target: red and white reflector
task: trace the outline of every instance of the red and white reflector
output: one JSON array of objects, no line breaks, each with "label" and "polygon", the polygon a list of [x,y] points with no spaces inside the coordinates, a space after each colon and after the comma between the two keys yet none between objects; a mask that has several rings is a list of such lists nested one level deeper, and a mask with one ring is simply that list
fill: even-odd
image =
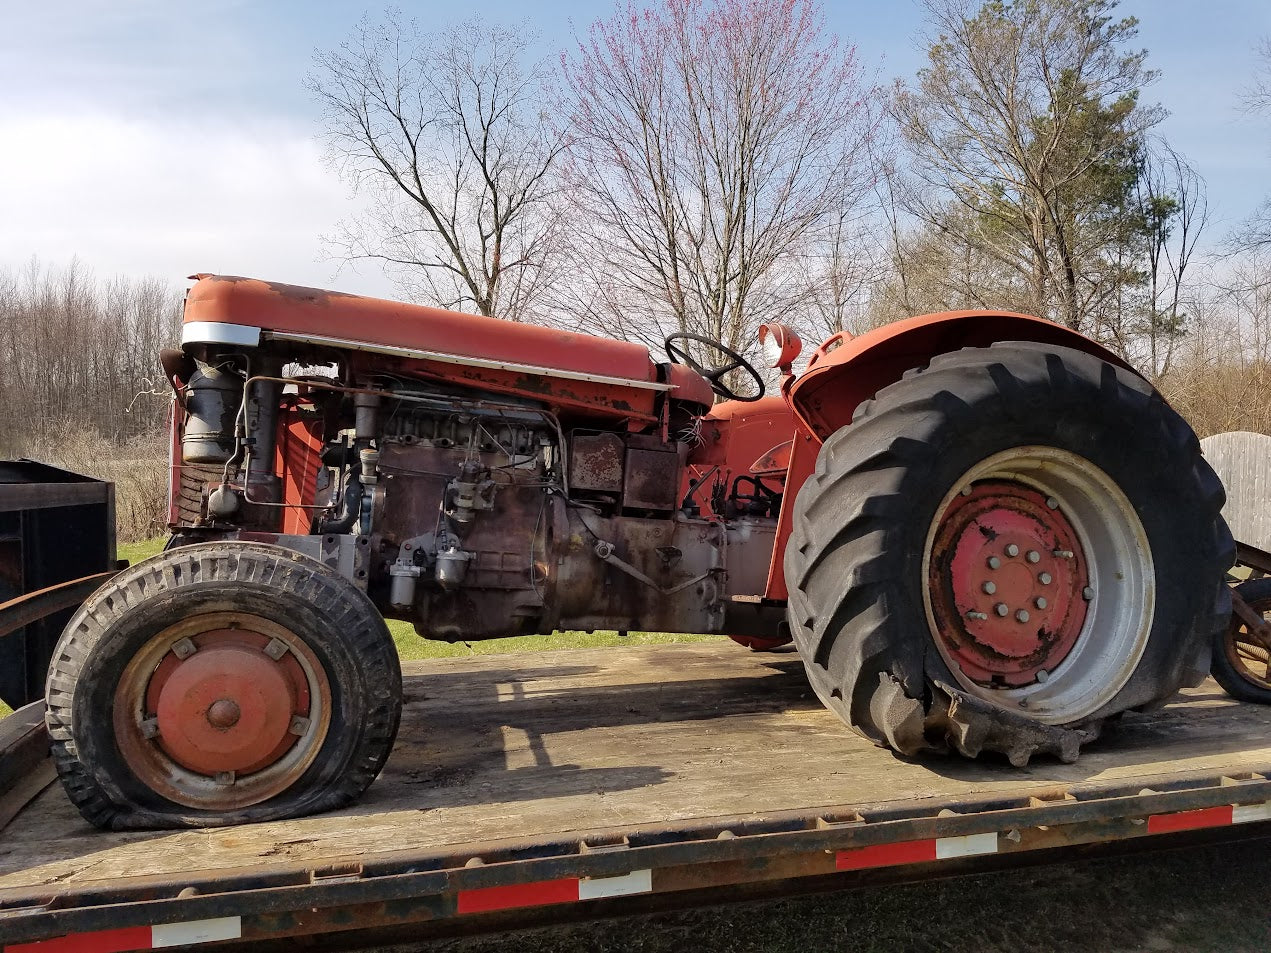
[{"label": "red and white reflector", "polygon": [[1225,805],[1209,808],[1148,816],[1147,827],[1149,833],[1165,833],[1271,820],[1271,802],[1260,802],[1255,804],[1237,805]]},{"label": "red and white reflector", "polygon": [[854,870],[925,862],[996,853],[998,848],[998,835],[995,831],[954,837],[935,838],[878,845],[839,851],[836,855],[836,870]]},{"label": "red and white reflector", "polygon": [[235,916],[176,923],[116,929],[75,934],[27,943],[5,945],[3,953],[122,953],[241,938],[241,917]]},{"label": "red and white reflector", "polygon": [[529,907],[646,893],[652,891],[652,870],[645,869],[614,877],[592,878],[567,878],[523,884],[458,891],[457,912],[461,914]]}]

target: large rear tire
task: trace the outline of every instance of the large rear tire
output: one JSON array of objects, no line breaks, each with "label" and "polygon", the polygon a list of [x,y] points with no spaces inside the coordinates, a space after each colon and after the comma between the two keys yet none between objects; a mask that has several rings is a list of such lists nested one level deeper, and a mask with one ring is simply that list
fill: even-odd
[{"label": "large rear tire", "polygon": [[316,560],[276,546],[239,542],[212,542],[173,548],[120,573],[88,599],[68,624],[55,651],[47,683],[47,721],[55,764],[69,797],[89,821],[102,828],[169,828],[224,825],[295,817],[341,807],[355,800],[377,776],[392,749],[401,712],[401,676],[397,655],[383,619],[363,592]]},{"label": "large rear tire", "polygon": [[1230,597],[1222,579],[1234,556],[1233,542],[1220,513],[1225,495],[1188,425],[1138,376],[1081,352],[1020,341],[942,355],[860,405],[852,422],[824,442],[815,473],[798,492],[786,561],[790,626],[812,685],[823,702],[866,738],[906,755],[951,749],[969,757],[995,750],[1022,767],[1038,751],[1074,761],[1081,744],[1096,737],[1102,720],[1126,710],[1154,706],[1208,674],[1211,637],[1228,622]]}]

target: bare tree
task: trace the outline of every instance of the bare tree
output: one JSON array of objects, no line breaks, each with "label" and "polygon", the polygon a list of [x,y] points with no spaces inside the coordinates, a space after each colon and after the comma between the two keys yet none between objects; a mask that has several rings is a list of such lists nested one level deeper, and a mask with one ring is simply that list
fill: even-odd
[{"label": "bare tree", "polygon": [[[1259,44],[1257,51],[1258,64],[1253,82],[1241,95],[1241,105],[1246,114],[1266,117],[1271,115],[1271,38],[1264,38]],[[1263,199],[1257,210],[1238,227],[1232,237],[1232,243],[1237,250],[1258,250],[1271,248],[1271,197]]]},{"label": "bare tree", "polygon": [[1125,243],[1126,218],[1118,214],[1133,183],[1143,135],[1165,115],[1160,108],[1139,103],[1139,91],[1155,77],[1145,66],[1146,52],[1124,49],[1136,34],[1136,20],[1112,18],[1114,0],[1020,0],[1016,3],[927,0],[930,19],[929,62],[913,87],[899,86],[895,102],[896,116],[915,157],[914,167],[925,186],[912,210],[932,226],[980,249],[1011,270],[1027,292],[1028,308],[1080,331],[1116,285],[1108,254]]},{"label": "bare tree", "polygon": [[380,20],[363,19],[339,50],[318,53],[307,85],[324,107],[328,158],[365,202],[365,209],[329,240],[345,259],[378,259],[408,296],[447,307],[517,320],[527,317],[542,291],[556,224],[548,173],[561,151],[561,138],[550,132],[542,107],[545,75],[541,67],[524,67],[528,42],[526,30],[488,26],[475,19],[438,34],[426,34],[391,10]]},{"label": "bare tree", "polygon": [[655,344],[669,331],[695,331],[745,352],[758,321],[790,317],[808,300],[807,268],[800,266],[818,242],[832,244],[836,229],[853,221],[853,205],[872,185],[865,158],[876,124],[869,107],[876,93],[865,80],[854,51],[825,33],[819,8],[812,0],[668,0],[646,9],[628,1],[609,19],[596,22],[564,61],[572,149],[562,167],[572,213],[573,276],[563,305],[584,324]]},{"label": "bare tree", "polygon": [[1160,142],[1149,152],[1135,187],[1134,204],[1143,227],[1146,274],[1145,300],[1136,336],[1147,348],[1139,363],[1155,378],[1168,373],[1178,343],[1186,332],[1187,317],[1184,302],[1187,276],[1194,259],[1198,242],[1208,223],[1208,208],[1205,184],[1200,176],[1168,143]]}]

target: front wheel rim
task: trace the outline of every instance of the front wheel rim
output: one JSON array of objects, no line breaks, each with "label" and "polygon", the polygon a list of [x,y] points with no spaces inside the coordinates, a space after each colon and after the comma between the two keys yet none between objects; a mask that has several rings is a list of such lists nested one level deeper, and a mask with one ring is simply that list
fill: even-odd
[{"label": "front wheel rim", "polygon": [[323,666],[310,647],[287,627],[247,612],[218,612],[192,616],[151,636],[124,668],[113,702],[113,728],[119,750],[130,770],[143,785],[177,804],[212,811],[237,810],[268,800],[291,787],[312,764],[329,732],[332,705],[331,687]]},{"label": "front wheel rim", "polygon": [[1045,724],[1071,723],[1090,716],[1111,701],[1130,678],[1146,647],[1154,613],[1155,588],[1150,546],[1141,522],[1121,488],[1100,468],[1079,455],[1055,447],[1024,446],[993,455],[966,472],[943,499],[929,528],[923,555],[923,603],[934,644],[959,686],[970,694]]}]

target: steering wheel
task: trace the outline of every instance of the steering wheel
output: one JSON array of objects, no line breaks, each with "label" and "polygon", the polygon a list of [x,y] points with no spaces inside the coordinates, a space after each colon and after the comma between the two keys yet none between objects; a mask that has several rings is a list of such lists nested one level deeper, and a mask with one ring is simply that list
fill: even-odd
[{"label": "steering wheel", "polygon": [[[672,363],[683,364],[699,374],[709,382],[714,393],[725,399],[743,402],[754,402],[764,396],[765,388],[763,378],[744,357],[721,343],[705,336],[688,333],[678,333],[667,336],[663,345]],[[679,342],[695,342],[719,353],[728,359],[729,363],[708,370],[691,357],[687,349]],[[737,369],[743,370],[754,380],[757,390],[755,394],[747,396],[736,394],[723,381],[724,376]]]}]

